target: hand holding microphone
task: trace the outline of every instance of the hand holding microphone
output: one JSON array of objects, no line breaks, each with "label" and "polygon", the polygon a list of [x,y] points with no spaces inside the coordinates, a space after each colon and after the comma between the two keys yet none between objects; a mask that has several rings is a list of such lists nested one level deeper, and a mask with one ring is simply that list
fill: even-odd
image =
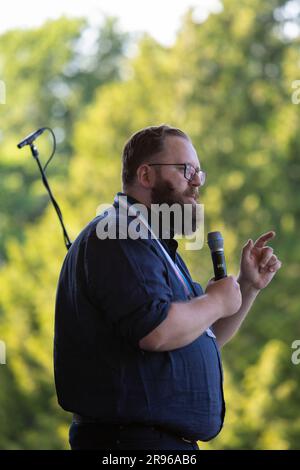
[{"label": "hand holding microphone", "polygon": [[237,312],[241,306],[242,300],[239,284],[234,276],[227,276],[227,272],[224,251],[224,241],[220,232],[210,232],[208,235],[208,244],[210,248],[214,271],[214,280],[210,280],[206,289],[205,293],[211,295],[217,303],[218,307],[220,310],[220,317],[225,317],[230,316]]}]

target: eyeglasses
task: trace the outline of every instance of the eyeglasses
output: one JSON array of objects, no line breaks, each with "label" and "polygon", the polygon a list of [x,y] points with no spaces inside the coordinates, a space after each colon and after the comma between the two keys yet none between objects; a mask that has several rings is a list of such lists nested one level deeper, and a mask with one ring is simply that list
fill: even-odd
[{"label": "eyeglasses", "polygon": [[206,178],[206,172],[201,170],[200,168],[194,168],[191,164],[187,163],[182,164],[170,163],[152,163],[147,165],[152,166],[167,166],[171,165],[172,166],[183,167],[184,169],[184,177],[190,182],[191,182],[196,174],[198,174],[200,179],[200,182],[201,186],[204,185]]}]

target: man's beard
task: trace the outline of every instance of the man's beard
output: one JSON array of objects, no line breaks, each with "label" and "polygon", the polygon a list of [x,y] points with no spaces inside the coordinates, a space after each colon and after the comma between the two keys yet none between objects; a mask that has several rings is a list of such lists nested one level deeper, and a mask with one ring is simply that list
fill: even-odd
[{"label": "man's beard", "polygon": [[[175,204],[180,206],[181,217],[176,217],[175,212],[171,211],[169,219],[170,221],[170,237],[174,236],[175,234],[184,235],[190,235],[194,233],[199,226],[201,221],[199,204],[195,203],[199,195],[197,188],[193,187],[188,188],[182,193],[178,192],[171,182],[163,180],[160,178],[151,192],[151,204],[156,204],[160,205],[165,204],[170,207]],[[159,223],[159,232],[162,236],[161,230],[163,223],[162,216],[163,218],[162,212],[159,213],[160,218]],[[193,203],[185,201],[184,196],[188,197],[192,197],[196,200]]]}]

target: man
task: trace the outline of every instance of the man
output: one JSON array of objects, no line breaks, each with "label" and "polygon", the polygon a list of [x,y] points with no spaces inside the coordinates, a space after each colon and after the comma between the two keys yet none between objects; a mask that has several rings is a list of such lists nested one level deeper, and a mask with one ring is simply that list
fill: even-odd
[{"label": "man", "polygon": [[[260,290],[267,286],[282,265],[272,250],[265,245],[274,235],[274,231],[263,235],[254,243],[250,239],[243,249],[238,279],[232,276],[216,281],[211,280],[204,293],[199,284],[193,281],[185,264],[177,252],[177,243],[174,238],[175,224],[170,227],[168,239],[160,224],[154,237],[124,237],[124,219],[115,237],[101,237],[98,229],[102,222],[111,219],[109,210],[93,220],[80,234],[67,254],[61,273],[57,292],[55,334],[55,375],[58,401],[64,409],[74,414],[70,432],[71,449],[116,449],[189,450],[198,449],[197,440],[211,440],[222,428],[225,410],[222,386],[222,369],[219,348],[231,339],[240,326]],[[120,220],[120,206],[126,196],[127,209],[141,203],[150,217],[150,222],[136,213],[127,216],[125,230],[128,235],[130,223],[137,218],[143,227],[142,233],[151,232],[152,204],[178,204],[182,207],[192,207],[191,216],[195,220],[199,189],[205,180],[205,173],[201,170],[196,152],[188,136],[178,129],[163,125],[143,129],[130,138],[123,151],[123,193],[117,195],[113,205],[115,226]]]}]

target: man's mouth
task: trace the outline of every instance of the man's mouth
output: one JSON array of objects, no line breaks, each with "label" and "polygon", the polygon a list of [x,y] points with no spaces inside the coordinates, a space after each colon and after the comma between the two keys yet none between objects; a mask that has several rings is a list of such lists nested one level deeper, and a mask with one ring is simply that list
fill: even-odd
[{"label": "man's mouth", "polygon": [[193,200],[197,202],[197,201],[199,197],[199,193],[191,193],[193,194],[188,194],[186,195],[188,198]]},{"label": "man's mouth", "polygon": [[185,196],[184,204],[186,204],[194,206],[197,204],[197,201],[194,196]]}]

